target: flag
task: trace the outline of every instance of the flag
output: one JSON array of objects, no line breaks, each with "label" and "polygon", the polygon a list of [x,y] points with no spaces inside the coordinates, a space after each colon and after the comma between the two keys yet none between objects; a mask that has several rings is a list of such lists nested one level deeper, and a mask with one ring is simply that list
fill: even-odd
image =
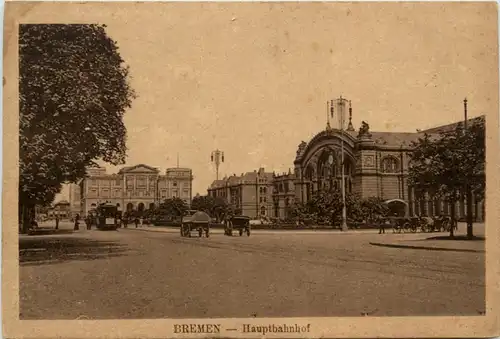
[{"label": "flag", "polygon": [[211,156],[211,160],[213,163],[214,160],[213,153]]},{"label": "flag", "polygon": [[222,162],[224,162],[224,153],[222,153]]},{"label": "flag", "polygon": [[332,99],[331,101],[330,110],[331,118],[333,118],[334,114],[334,104]]}]

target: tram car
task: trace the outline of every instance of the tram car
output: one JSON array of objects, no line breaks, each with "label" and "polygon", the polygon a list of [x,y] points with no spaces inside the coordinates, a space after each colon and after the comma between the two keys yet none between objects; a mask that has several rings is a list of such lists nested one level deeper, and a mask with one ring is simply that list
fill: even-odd
[{"label": "tram car", "polygon": [[121,220],[121,214],[116,205],[104,203],[98,206],[95,211],[95,222],[97,229],[102,230],[116,230],[120,226]]},{"label": "tram car", "polygon": [[210,223],[211,219],[209,215],[202,211],[190,210],[183,216],[182,220],[180,230],[181,237],[191,237],[193,231],[197,232],[199,237],[202,237],[204,233],[207,238],[209,237]]},{"label": "tram car", "polygon": [[250,217],[246,216],[233,216],[233,217],[229,219],[229,221],[225,223],[224,228],[224,234],[228,236],[232,236],[233,235],[233,231],[238,231],[240,236],[242,236],[245,232],[249,237],[251,232]]}]

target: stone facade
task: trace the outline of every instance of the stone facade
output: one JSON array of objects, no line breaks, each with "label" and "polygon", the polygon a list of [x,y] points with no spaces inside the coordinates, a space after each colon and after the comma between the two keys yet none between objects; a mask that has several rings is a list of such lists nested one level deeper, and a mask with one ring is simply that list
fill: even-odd
[{"label": "stone facade", "polygon": [[[287,182],[295,188],[295,201],[306,203],[317,190],[324,189],[341,189],[341,159],[342,147],[344,152],[344,176],[346,191],[359,194],[362,198],[375,197],[381,198],[387,202],[391,208],[400,214],[430,216],[450,213],[451,207],[443,201],[431,199],[428,194],[418,194],[408,183],[408,171],[412,142],[417,140],[425,134],[436,135],[441,131],[455,128],[457,124],[451,124],[413,133],[389,132],[370,132],[368,124],[364,123],[357,133],[353,128],[343,131],[332,129],[328,125],[326,130],[320,132],[307,143],[303,141],[299,144],[294,164],[295,168],[294,173],[275,177],[276,182]],[[273,196],[277,211],[274,216],[282,218],[288,215],[282,211],[287,204],[285,199],[291,199],[275,189]],[[484,201],[473,201],[474,220],[484,220]],[[456,204],[457,218],[464,218],[466,209],[465,198]]]},{"label": "stone facade", "polygon": [[167,169],[165,175],[161,175],[159,169],[142,164],[121,168],[117,174],[107,174],[104,168],[89,169],[87,173],[87,177],[79,183],[81,214],[86,215],[89,211],[100,203],[107,202],[117,205],[121,211],[134,210],[142,211],[157,205],[161,201],[169,198],[178,197],[186,201],[188,205],[191,203],[192,191],[192,170],[187,168],[175,168]]},{"label": "stone facade", "polygon": [[[327,123],[327,128],[316,135],[308,142],[303,141],[298,145],[293,171],[277,175],[265,172],[263,169],[213,182],[208,191],[209,195],[223,198],[234,205],[242,207],[243,214],[254,217],[265,214],[259,212],[261,208],[266,211],[265,215],[282,219],[289,218],[290,206],[295,202],[306,203],[316,191],[323,189],[342,190],[342,149],[344,156],[344,176],[346,192],[359,194],[363,198],[378,197],[386,201],[393,212],[402,215],[436,216],[442,213],[448,215],[451,209],[450,204],[440,200],[433,200],[428,194],[418,193],[408,184],[408,170],[413,141],[416,141],[426,133],[431,135],[455,128],[457,124],[452,124],[414,133],[390,132],[371,132],[367,123],[363,123],[359,131],[355,131],[350,121],[349,128],[344,131],[333,129]],[[473,201],[474,220],[479,221],[484,220],[484,201]],[[464,218],[466,211],[465,198],[456,204],[457,218]],[[262,187],[266,187],[264,202],[262,195]]]},{"label": "stone facade", "polygon": [[208,195],[217,198],[222,198],[232,205],[236,209],[240,209],[242,214],[253,218],[262,217],[267,217],[272,216],[272,210],[273,206],[272,201],[273,177],[273,173],[265,172],[265,168],[260,168],[258,171],[248,172],[239,176],[234,175],[229,177],[225,177],[221,180],[215,180],[208,189]]}]

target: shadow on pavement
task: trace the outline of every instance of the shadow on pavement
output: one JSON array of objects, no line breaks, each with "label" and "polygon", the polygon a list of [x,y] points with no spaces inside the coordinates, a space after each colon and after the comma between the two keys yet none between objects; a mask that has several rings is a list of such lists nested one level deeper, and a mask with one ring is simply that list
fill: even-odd
[{"label": "shadow on pavement", "polygon": [[452,237],[448,236],[436,236],[423,239],[419,239],[418,241],[432,240],[438,240],[447,241],[445,240],[454,241],[485,241],[485,237],[475,236],[470,239],[465,235],[461,235]]},{"label": "shadow on pavement", "polygon": [[106,259],[111,257],[122,256],[127,252],[127,246],[116,242],[92,240],[83,238],[71,238],[67,237],[61,238],[36,238],[19,239],[19,261],[21,265],[41,265],[66,262],[67,261],[76,261],[89,260]]}]

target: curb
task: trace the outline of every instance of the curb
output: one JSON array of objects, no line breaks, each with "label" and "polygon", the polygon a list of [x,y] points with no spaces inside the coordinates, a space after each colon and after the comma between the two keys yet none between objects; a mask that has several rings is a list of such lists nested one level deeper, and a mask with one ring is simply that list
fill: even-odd
[{"label": "curb", "polygon": [[400,248],[415,249],[433,251],[447,251],[458,252],[481,253],[485,253],[485,251],[483,250],[462,249],[450,248],[439,247],[417,246],[407,245],[389,244],[371,242],[368,244],[375,246],[394,248]]}]

